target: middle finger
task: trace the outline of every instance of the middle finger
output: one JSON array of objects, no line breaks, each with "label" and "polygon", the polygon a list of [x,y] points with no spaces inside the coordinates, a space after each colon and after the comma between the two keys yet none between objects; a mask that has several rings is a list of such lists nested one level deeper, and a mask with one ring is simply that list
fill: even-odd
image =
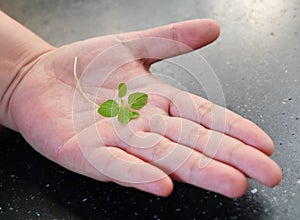
[{"label": "middle finger", "polygon": [[180,181],[220,193],[229,197],[237,197],[243,195],[247,187],[247,181],[245,176],[238,170],[228,165],[207,157],[201,153],[190,148],[174,142],[156,133],[148,132],[138,131],[123,143],[121,147],[127,152],[140,158],[145,161],[155,165],[173,178]]},{"label": "middle finger", "polygon": [[157,115],[150,118],[149,129],[150,132],[154,132],[164,136],[174,142],[177,142],[204,154],[209,157],[234,167],[240,170],[248,176],[268,186],[275,186],[280,180],[278,173],[281,173],[280,169],[276,163],[260,151],[236,139],[222,133],[208,129],[190,120],[176,117],[172,117]]}]

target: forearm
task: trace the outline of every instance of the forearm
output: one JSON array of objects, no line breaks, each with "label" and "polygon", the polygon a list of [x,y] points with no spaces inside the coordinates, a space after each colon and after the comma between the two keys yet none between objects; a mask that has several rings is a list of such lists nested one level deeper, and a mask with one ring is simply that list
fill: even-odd
[{"label": "forearm", "polygon": [[12,19],[1,11],[0,12],[0,124],[1,124],[12,129],[16,129],[14,122],[9,110],[10,108],[10,102],[15,90],[26,73],[25,69],[27,65],[30,65],[30,63],[42,54],[54,48],[36,35],[26,28]]}]

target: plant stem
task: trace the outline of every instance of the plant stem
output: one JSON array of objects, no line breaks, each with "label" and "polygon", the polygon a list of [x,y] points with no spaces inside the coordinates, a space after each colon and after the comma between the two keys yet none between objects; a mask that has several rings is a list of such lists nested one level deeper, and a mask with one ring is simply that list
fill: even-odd
[{"label": "plant stem", "polygon": [[89,102],[98,108],[100,107],[97,103],[90,99],[83,90],[80,84],[79,80],[77,76],[77,57],[75,57],[74,62],[74,71],[73,69],[74,77],[76,82],[76,86],[83,97]]}]

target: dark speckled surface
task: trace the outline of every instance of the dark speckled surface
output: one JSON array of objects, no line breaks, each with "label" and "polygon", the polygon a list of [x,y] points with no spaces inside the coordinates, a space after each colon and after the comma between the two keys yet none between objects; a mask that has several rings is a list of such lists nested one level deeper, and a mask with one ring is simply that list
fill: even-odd
[{"label": "dark speckled surface", "polygon": [[[120,1],[46,0],[16,1],[0,0],[0,9],[16,19],[56,46],[94,36],[142,29],[188,19],[209,17],[217,20],[221,25],[222,33],[218,41],[212,45],[199,51],[214,69],[222,85],[228,108],[254,121],[266,131],[273,138],[276,148],[273,158],[282,168],[284,176],[282,183],[274,189],[270,189],[250,180],[248,193],[241,198],[232,200],[188,185],[176,183],[174,192],[167,198],[156,197],[133,189],[124,188],[111,183],[101,183],[70,172],[39,155],[17,133],[4,129],[0,130],[0,219],[168,219],[250,219],[300,219],[300,94],[300,0],[223,1],[215,0],[160,1],[156,0],[150,1]],[[168,72],[172,78],[180,79],[183,75],[180,70],[173,72],[169,70],[168,65],[163,63],[154,67],[155,71]],[[187,83],[183,85],[196,93],[202,94]]]}]

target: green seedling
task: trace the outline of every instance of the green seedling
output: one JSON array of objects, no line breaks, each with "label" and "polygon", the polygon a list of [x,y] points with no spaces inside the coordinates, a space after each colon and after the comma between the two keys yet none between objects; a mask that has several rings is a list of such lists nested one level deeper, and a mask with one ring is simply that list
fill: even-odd
[{"label": "green seedling", "polygon": [[147,104],[148,95],[144,93],[138,92],[133,93],[128,96],[128,104],[126,103],[125,102],[123,98],[126,96],[127,92],[127,87],[125,83],[120,83],[118,87],[118,96],[120,100],[119,104],[117,101],[111,99],[104,102],[99,106],[98,111],[99,114],[105,117],[113,117],[118,116],[118,121],[122,124],[124,125],[128,123],[131,119],[136,118],[140,116],[138,112],[137,112],[133,110],[138,110],[145,106],[146,102]]},{"label": "green seedling", "polygon": [[108,100],[99,105],[90,99],[82,89],[80,85],[76,70],[77,62],[77,57],[75,57],[74,66],[74,76],[76,81],[77,87],[85,99],[94,105],[98,107],[98,113],[105,117],[114,117],[118,116],[118,121],[124,125],[128,123],[131,119],[139,118],[140,114],[134,110],[138,110],[145,106],[147,102],[148,98],[147,94],[141,92],[137,92],[133,93],[128,96],[127,103],[125,103],[124,98],[127,93],[127,87],[125,83],[120,83],[118,87],[118,96],[119,100],[116,101],[111,99]]}]

